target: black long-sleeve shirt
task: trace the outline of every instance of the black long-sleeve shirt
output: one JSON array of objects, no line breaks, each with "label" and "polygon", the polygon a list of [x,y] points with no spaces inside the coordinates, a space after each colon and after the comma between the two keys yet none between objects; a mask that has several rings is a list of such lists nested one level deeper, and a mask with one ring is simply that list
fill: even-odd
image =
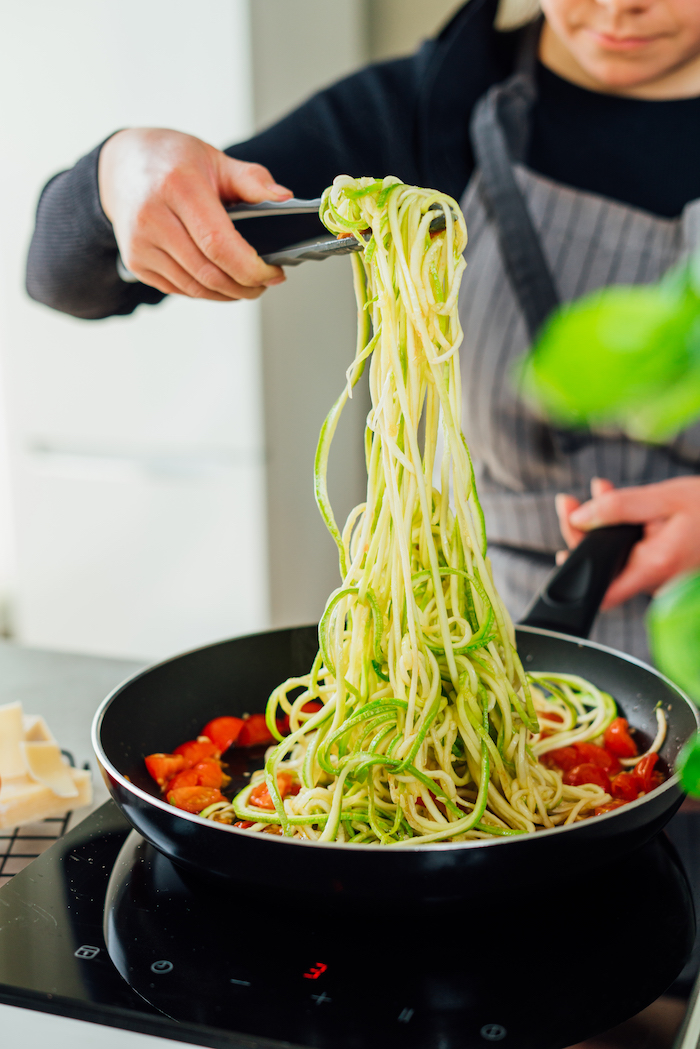
[{"label": "black long-sleeve shirt", "polygon": [[[226,150],[231,156],[264,164],[278,181],[292,188],[297,197],[317,197],[338,173],[380,176],[395,174],[407,183],[430,186],[459,198],[474,168],[468,124],[475,102],[491,86],[511,74],[522,34],[497,32],[492,27],[498,0],[470,0],[435,39],[428,41],[411,57],[371,66],[321,92],[272,127]],[[527,161],[535,170],[559,181],[667,216],[677,216],[687,202],[700,197],[700,99],[653,102],[605,95],[579,88],[540,66],[537,71],[538,97],[533,110]],[[101,208],[97,178],[100,145],[68,171],[60,173],[47,184],[40,199],[27,268],[27,288],[33,299],[88,320],[132,312],[140,303],[159,303],[164,294],[144,284],[122,282],[116,271],[117,247],[112,227]],[[321,228],[315,215],[245,221],[245,235],[261,253],[316,235]]]}]

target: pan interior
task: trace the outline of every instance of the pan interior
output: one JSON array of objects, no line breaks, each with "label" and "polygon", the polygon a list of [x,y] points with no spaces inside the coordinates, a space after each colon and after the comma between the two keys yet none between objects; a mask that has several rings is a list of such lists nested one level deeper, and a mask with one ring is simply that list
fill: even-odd
[{"label": "pan interior", "polygon": [[[187,653],[152,667],[121,686],[104,709],[99,737],[108,761],[131,782],[157,797],[158,791],[145,769],[143,757],[154,752],[169,752],[185,740],[193,738],[210,719],[223,715],[239,716],[264,710],[269,693],[286,677],[307,674],[317,650],[317,627],[309,626],[259,634],[233,639]],[[578,674],[613,695],[621,712],[636,730],[640,746],[647,746],[656,733],[655,705],[662,703],[667,715],[669,729],[660,756],[668,768],[672,768],[680,748],[699,723],[695,709],[682,693],[647,666],[601,646],[529,627],[518,627],[518,650],[526,669]],[[231,770],[239,776],[261,766],[262,749],[236,757],[237,765]]]}]

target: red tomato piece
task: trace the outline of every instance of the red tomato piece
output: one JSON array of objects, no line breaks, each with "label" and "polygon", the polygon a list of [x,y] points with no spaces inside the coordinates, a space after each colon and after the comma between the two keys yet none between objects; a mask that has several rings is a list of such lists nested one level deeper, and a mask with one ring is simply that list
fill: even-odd
[{"label": "red tomato piece", "polygon": [[167,800],[171,805],[192,813],[199,813],[204,809],[217,802],[225,802],[226,800],[222,793],[216,788],[197,786],[183,786],[170,791],[167,795]]},{"label": "red tomato piece", "polygon": [[178,773],[185,768],[185,760],[182,755],[159,753],[155,753],[145,757],[145,763],[148,771],[151,776],[159,785],[162,788]]},{"label": "red tomato piece", "polygon": [[182,787],[196,786],[201,785],[198,781],[198,775],[194,767],[182,770],[171,779],[166,788],[166,794],[175,789]]},{"label": "red tomato piece", "polygon": [[579,763],[586,763],[590,762],[597,765],[605,769],[609,776],[614,775],[621,771],[622,767],[617,757],[609,752],[604,748],[589,742],[579,742],[572,745],[579,755]]},{"label": "red tomato piece", "polygon": [[254,825],[252,821],[238,821],[233,824],[234,828],[235,827],[243,829],[248,829]]},{"label": "red tomato piece", "polygon": [[609,793],[611,788],[610,780],[605,770],[598,765],[591,762],[586,762],[578,765],[566,771],[563,777],[563,781],[568,785],[579,786],[586,784],[596,784]]},{"label": "red tomato piece", "polygon": [[254,746],[259,744],[276,742],[271,734],[267,726],[264,714],[253,714],[245,719],[238,737],[238,745],[244,747]]},{"label": "red tomato piece", "polygon": [[176,748],[174,752],[177,755],[181,755],[185,760],[185,767],[189,768],[208,758],[214,758],[218,757],[220,752],[214,743],[204,735],[194,740],[187,741]]},{"label": "red tomato piece", "polygon": [[[274,811],[274,805],[273,800],[268,790],[267,783],[263,782],[254,787],[249,796],[249,803],[253,806],[270,811]],[[299,783],[295,783],[293,775],[287,772],[281,772],[277,774],[277,783],[280,794],[283,799],[287,796],[297,794],[300,789]]]},{"label": "red tomato piece", "polygon": [[637,755],[638,749],[636,744],[630,735],[628,723],[625,718],[618,717],[609,725],[604,734],[605,748],[611,753],[619,757],[633,757]]},{"label": "red tomato piece", "polygon": [[244,723],[243,719],[231,716],[222,716],[212,720],[202,729],[201,736],[205,736],[212,741],[222,754],[230,748],[237,740]]},{"label": "red tomato piece", "polygon": [[577,750],[574,746],[567,746],[567,747],[555,749],[547,752],[542,756],[545,762],[553,764],[565,771],[569,770],[581,763]]},{"label": "red tomato piece", "polygon": [[652,782],[652,777],[655,765],[659,757],[655,752],[644,756],[634,767],[634,774],[637,778],[640,784],[640,788],[645,794],[653,789]]},{"label": "red tomato piece", "polygon": [[224,773],[219,763],[213,759],[207,759],[188,769],[184,770],[174,777],[168,785],[167,791],[187,786],[220,787],[224,781]]},{"label": "red tomato piece", "polygon": [[323,707],[323,703],[319,701],[313,700],[308,700],[302,708],[302,711],[307,714],[311,714],[320,711]]},{"label": "red tomato piece", "polygon": [[615,810],[620,807],[624,806],[627,802],[623,800],[616,800],[595,808],[594,813],[597,816]]},{"label": "red tomato piece", "polygon": [[641,782],[634,772],[622,772],[613,778],[611,785],[611,792],[614,797],[626,801],[632,801],[636,799],[642,791],[643,787]]}]

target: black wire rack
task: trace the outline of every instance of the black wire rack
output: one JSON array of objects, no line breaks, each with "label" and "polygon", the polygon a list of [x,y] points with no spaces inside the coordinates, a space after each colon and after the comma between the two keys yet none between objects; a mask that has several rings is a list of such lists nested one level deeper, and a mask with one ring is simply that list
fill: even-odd
[{"label": "black wire rack", "polygon": [[[64,815],[26,824],[6,830],[0,829],[0,887],[10,881],[13,876],[21,871],[33,860],[43,853],[56,841],[65,834],[73,814],[71,810]],[[75,760],[69,751],[61,751],[71,766],[75,768]],[[84,767],[89,768],[87,762]]]}]

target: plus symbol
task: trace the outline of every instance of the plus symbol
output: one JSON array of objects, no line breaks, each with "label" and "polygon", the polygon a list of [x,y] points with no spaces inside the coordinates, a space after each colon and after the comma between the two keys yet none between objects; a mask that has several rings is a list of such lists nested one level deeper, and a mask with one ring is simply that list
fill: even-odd
[{"label": "plus symbol", "polygon": [[325,1002],[331,1002],[332,1000],[325,991],[318,995],[312,995],[311,998],[316,1002],[317,1006]]}]

